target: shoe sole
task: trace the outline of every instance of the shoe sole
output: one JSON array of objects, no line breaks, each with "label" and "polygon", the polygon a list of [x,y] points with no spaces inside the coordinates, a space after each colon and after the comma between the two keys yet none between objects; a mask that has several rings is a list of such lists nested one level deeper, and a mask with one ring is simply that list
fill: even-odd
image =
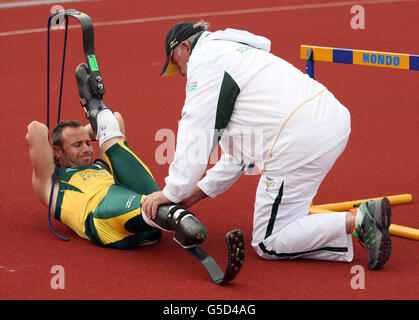
[{"label": "shoe sole", "polygon": [[225,275],[225,282],[231,281],[236,277],[244,263],[245,257],[245,248],[244,235],[241,230],[234,230],[226,233],[226,241],[228,253],[228,258],[226,270]]},{"label": "shoe sole", "polygon": [[376,242],[379,244],[374,258],[368,262],[368,268],[372,270],[376,270],[382,267],[389,259],[391,255],[392,248],[391,243],[391,238],[389,232],[389,228],[391,224],[391,207],[390,202],[387,197],[377,201],[374,210],[374,214],[376,237]]}]

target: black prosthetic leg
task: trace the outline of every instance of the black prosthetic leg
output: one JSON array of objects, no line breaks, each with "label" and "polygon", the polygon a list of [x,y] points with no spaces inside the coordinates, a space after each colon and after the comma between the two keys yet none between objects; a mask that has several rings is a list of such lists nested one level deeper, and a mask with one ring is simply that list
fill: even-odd
[{"label": "black prosthetic leg", "polygon": [[203,224],[197,219],[193,213],[183,208],[173,204],[160,205],[157,211],[156,218],[152,221],[162,228],[169,231],[174,231],[174,240],[183,247],[195,246],[204,242],[208,234],[207,230]]}]

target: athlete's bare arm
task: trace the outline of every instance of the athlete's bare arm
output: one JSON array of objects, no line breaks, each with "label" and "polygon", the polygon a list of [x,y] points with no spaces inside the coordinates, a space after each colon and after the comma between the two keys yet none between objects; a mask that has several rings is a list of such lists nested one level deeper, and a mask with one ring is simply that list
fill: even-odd
[{"label": "athlete's bare arm", "polygon": [[54,163],[53,152],[49,142],[49,135],[48,128],[42,122],[34,121],[28,125],[28,131],[26,136],[26,140],[29,148],[29,155],[33,170],[32,179],[32,184],[36,195],[43,204],[48,205],[53,173],[54,173]]},{"label": "athlete's bare arm", "polygon": [[[48,206],[51,189],[52,178],[55,166],[54,161],[53,151],[50,145],[49,138],[49,132],[46,125],[38,121],[33,121],[28,126],[28,131],[26,137],[29,150],[29,155],[33,170],[32,179],[32,183],[35,194],[44,205]],[[124,140],[125,136],[125,127],[123,118],[118,112],[114,112],[115,116],[119,124],[121,133],[124,135],[124,138],[120,137],[114,138],[107,141],[101,146],[101,153],[104,153],[109,147],[118,142]],[[95,136],[89,124],[85,127],[93,141]]]}]

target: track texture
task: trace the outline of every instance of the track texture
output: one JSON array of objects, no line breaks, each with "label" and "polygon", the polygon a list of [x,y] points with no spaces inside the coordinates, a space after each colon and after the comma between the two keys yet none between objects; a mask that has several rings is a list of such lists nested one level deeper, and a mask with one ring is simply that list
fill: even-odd
[{"label": "track texture", "polygon": [[[126,251],[99,248],[80,238],[64,226],[54,222],[56,230],[71,241],[63,242],[53,236],[48,227],[47,211],[36,198],[31,186],[31,171],[25,139],[27,125],[34,119],[46,122],[46,32],[34,32],[18,35],[1,35],[0,81],[2,85],[0,126],[3,136],[0,142],[2,169],[0,173],[0,299],[296,299],[417,299],[419,295],[419,281],[417,265],[419,251],[417,241],[392,237],[393,255],[381,271],[367,271],[368,254],[355,242],[355,258],[350,264],[315,261],[272,262],[259,259],[250,246],[252,225],[253,203],[258,176],[244,176],[225,194],[213,200],[205,200],[191,209],[208,228],[209,237],[202,247],[222,265],[226,264],[224,237],[227,231],[240,228],[244,233],[248,250],[245,264],[239,276],[229,285],[221,288],[214,285],[195,259],[176,246],[167,233],[157,245]],[[107,91],[104,100],[107,105],[125,115],[127,139],[132,148],[151,169],[157,181],[162,187],[168,168],[167,164],[159,165],[155,159],[155,150],[163,142],[154,140],[158,129],[167,128],[176,131],[184,96],[185,79],[177,76],[165,79],[159,77],[164,58],[164,38],[169,27],[178,20],[208,19],[214,30],[232,27],[263,35],[272,40],[272,51],[304,71],[305,63],[298,57],[301,44],[419,54],[419,44],[417,40],[419,1],[365,4],[366,30],[353,30],[350,26],[352,3],[333,6],[334,1],[280,1],[259,0],[192,2],[154,1],[122,1],[111,0],[64,4],[65,8],[75,8],[90,15],[94,23],[154,17],[167,17],[134,23],[95,27],[95,48]],[[419,72],[325,63],[316,63],[316,79],[324,84],[349,108],[352,118],[352,133],[347,148],[322,185],[314,201],[318,204],[404,193],[419,197],[418,161],[419,149],[418,105],[419,101]],[[75,118],[87,123],[79,104],[74,74],[75,66],[84,61],[80,29],[70,29],[69,34],[63,100],[62,119]],[[0,10],[0,32],[46,28],[50,5]],[[53,105],[57,105],[63,32],[58,30],[52,34]],[[419,228],[419,204],[415,203],[393,207],[393,223]],[[365,266],[365,290],[351,289],[351,268],[355,265]],[[51,289],[51,267],[59,264],[65,269],[65,290]],[[294,9],[235,14],[197,14],[243,9],[273,7],[293,5]],[[320,8],[297,7],[311,3],[331,4]],[[174,15],[192,15],[186,19],[166,18]]]}]

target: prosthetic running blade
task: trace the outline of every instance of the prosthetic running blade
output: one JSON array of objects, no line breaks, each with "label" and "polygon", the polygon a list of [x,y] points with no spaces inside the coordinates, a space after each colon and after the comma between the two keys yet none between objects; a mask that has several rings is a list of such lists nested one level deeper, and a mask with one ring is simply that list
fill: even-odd
[{"label": "prosthetic running blade", "polygon": [[224,273],[214,259],[206,252],[197,245],[189,246],[182,246],[174,237],[174,241],[193,256],[199,260],[215,284],[220,285],[225,284],[233,280],[239,273],[244,263],[245,255],[245,245],[243,232],[240,230],[232,230],[225,235],[228,255],[226,271]]}]

